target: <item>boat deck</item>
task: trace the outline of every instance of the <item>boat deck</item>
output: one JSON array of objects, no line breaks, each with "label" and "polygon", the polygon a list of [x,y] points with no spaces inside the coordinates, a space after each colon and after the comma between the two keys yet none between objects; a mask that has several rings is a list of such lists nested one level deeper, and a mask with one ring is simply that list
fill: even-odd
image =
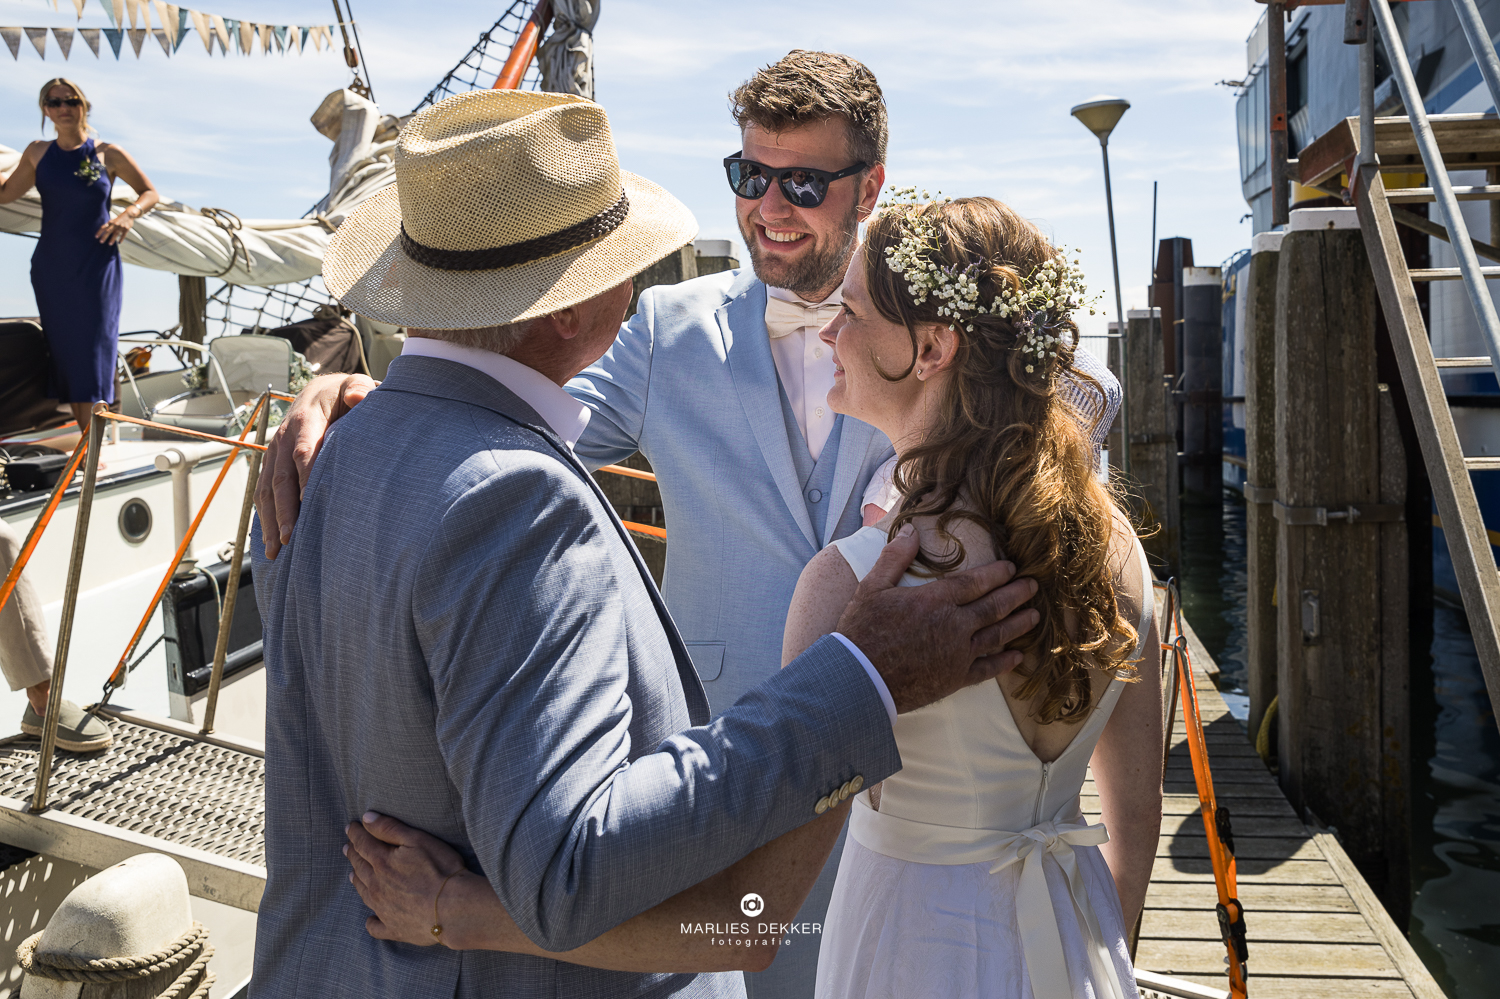
[{"label": "boat deck", "polygon": [[[1358,996],[1373,999],[1444,999],[1443,993],[1331,833],[1307,827],[1293,809],[1204,669],[1212,662],[1190,634],[1198,694],[1218,801],[1231,812],[1238,871],[1238,896],[1244,905],[1249,947],[1249,993],[1257,999],[1331,999]],[[1180,708],[1165,783],[1164,821],[1135,957],[1138,967],[1226,990],[1225,953],[1214,911],[1217,897]],[[1084,811],[1098,814],[1092,781],[1084,789]]]},{"label": "boat deck", "polygon": [[28,805],[35,786],[40,739],[22,735],[0,743],[0,842],[94,867],[105,867],[146,850],[171,855],[183,865],[192,893],[246,909],[256,910],[264,885],[264,752],[259,746],[220,736],[203,737],[185,725],[126,712],[108,712],[116,740],[108,750],[92,753],[57,751],[50,781],[47,810],[34,814]]}]

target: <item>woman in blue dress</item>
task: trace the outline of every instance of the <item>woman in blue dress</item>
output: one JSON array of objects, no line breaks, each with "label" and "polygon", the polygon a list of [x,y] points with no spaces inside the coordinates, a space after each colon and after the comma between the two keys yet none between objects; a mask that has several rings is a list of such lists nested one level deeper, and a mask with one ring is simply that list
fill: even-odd
[{"label": "woman in blue dress", "polygon": [[[52,396],[70,404],[81,430],[87,426],[93,402],[114,402],[118,324],[123,282],[118,246],[138,219],[160,201],[158,193],[131,156],[119,144],[94,143],[87,120],[90,105],[78,84],[56,77],[41,88],[38,106],[56,130],[56,140],[31,142],[11,176],[0,180],[0,204],[14,202],[35,186],[43,202],[42,233],[32,259],[31,277],[43,330],[49,342],[52,360]],[[139,193],[136,201],[111,219],[109,193],[117,176]]]}]

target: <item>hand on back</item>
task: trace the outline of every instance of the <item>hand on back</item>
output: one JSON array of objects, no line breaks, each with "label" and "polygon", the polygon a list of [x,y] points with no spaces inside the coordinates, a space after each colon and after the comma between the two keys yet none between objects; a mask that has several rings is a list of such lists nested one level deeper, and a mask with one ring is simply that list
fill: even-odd
[{"label": "hand on back", "polygon": [[994,678],[1020,665],[1022,654],[1004,648],[1037,624],[1039,613],[1023,606],[1035,593],[1038,585],[1029,578],[1015,579],[1015,565],[1002,560],[959,572],[919,587],[899,587],[899,581],[918,551],[918,536],[909,525],[887,545],[873,568],[859,584],[839,619],[837,630],[862,650],[881,674],[900,714],[934,702],[967,686]]},{"label": "hand on back", "polygon": [[255,496],[267,559],[274,559],[282,546],[289,541],[300,507],[302,493],[329,426],[364,399],[379,384],[365,375],[330,374],[315,378],[302,390],[267,447]]}]

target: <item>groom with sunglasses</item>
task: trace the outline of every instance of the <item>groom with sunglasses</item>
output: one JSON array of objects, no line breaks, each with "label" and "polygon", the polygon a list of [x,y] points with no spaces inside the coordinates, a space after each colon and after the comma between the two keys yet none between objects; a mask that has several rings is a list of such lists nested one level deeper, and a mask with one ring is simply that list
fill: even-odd
[{"label": "groom with sunglasses", "polygon": [[[657,476],[670,536],[662,594],[681,630],[716,716],[778,669],[787,609],[801,570],[820,549],[881,515],[895,500],[886,466],[895,453],[886,437],[864,423],[835,414],[826,406],[835,368],[817,333],[841,308],[840,289],[862,219],[874,209],[885,178],[887,115],[880,87],[869,69],[845,55],[797,50],[753,76],[730,96],[744,147],[724,162],[752,267],[643,291],[636,313],[601,359],[570,382],[567,391],[593,411],[574,452],[592,469],[643,453]],[[369,380],[328,376],[306,389],[272,445],[257,501],[270,557],[290,535],[300,488],[327,422],[364,396]],[[785,942],[769,971],[745,975],[750,999],[812,999],[820,933],[842,849],[842,839],[795,922],[816,929]],[[1096,424],[1113,418],[1108,403],[1080,401]],[[1118,387],[1106,371],[1089,372],[1117,399]]]}]

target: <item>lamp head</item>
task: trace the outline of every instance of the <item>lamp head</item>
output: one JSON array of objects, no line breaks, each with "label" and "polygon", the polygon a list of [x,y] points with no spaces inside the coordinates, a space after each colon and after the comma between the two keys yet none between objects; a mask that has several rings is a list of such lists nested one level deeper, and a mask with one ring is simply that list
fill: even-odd
[{"label": "lamp head", "polygon": [[1082,122],[1104,144],[1126,110],[1131,106],[1126,99],[1115,97],[1102,97],[1074,106],[1071,110],[1071,114]]}]

